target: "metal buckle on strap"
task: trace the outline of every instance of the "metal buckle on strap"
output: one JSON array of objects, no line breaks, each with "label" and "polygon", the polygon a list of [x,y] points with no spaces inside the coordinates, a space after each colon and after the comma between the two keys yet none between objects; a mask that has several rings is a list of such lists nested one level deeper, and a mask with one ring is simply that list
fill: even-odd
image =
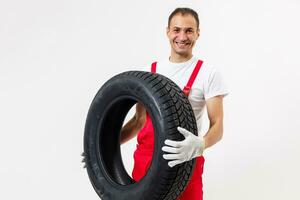
[{"label": "metal buckle on strap", "polygon": [[188,98],[190,91],[191,88],[187,86],[185,86],[183,90],[184,93]]}]

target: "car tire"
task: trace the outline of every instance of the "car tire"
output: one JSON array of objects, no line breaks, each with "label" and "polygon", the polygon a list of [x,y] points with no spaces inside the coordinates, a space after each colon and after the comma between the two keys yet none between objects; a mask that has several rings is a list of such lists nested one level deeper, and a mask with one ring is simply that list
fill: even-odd
[{"label": "car tire", "polygon": [[[84,159],[89,178],[95,190],[101,199],[108,200],[175,200],[184,190],[191,177],[195,163],[195,159],[175,166],[171,168],[163,157],[162,149],[165,139],[175,140],[179,141],[185,138],[178,132],[177,127],[180,126],[188,130],[197,135],[197,125],[193,110],[187,98],[180,88],[172,81],[163,75],[140,71],[128,71],[119,74],[106,81],[97,93],[92,102],[87,115],[84,134]],[[146,174],[139,182],[135,182],[127,173],[123,164],[120,147],[120,132],[125,118],[128,112],[138,101],[143,104],[150,116],[154,127],[154,149],[152,161]]]}]

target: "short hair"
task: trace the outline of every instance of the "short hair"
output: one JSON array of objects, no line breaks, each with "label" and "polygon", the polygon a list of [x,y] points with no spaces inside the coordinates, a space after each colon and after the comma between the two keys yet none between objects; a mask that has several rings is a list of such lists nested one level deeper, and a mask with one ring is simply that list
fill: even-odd
[{"label": "short hair", "polygon": [[180,8],[176,8],[170,15],[168,19],[168,27],[170,27],[170,23],[173,17],[178,14],[180,13],[182,15],[188,15],[188,14],[192,15],[195,19],[197,24],[197,28],[199,29],[199,18],[197,12],[190,8],[184,7],[178,7]]}]

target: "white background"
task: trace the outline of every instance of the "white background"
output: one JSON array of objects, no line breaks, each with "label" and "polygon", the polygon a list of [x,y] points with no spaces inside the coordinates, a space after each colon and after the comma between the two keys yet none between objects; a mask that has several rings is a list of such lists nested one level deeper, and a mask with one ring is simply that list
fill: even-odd
[{"label": "white background", "polygon": [[[152,1],[130,0],[125,1],[31,0],[26,1],[16,0],[5,1],[0,0],[0,147],[0,199],[6,200],[17,199],[51,200],[56,199],[99,199],[88,179],[87,173],[82,167],[80,154],[83,149],[83,134],[87,111],[94,96],[103,83],[113,76],[124,71],[138,69],[154,61],[167,57],[170,51],[165,29],[169,13],[179,6],[188,6],[199,12],[201,23],[201,36],[194,51],[195,55],[212,64],[220,69],[230,90],[230,95],[224,99],[225,131],[222,141],[205,152],[204,193],[205,200],[247,200],[258,199],[263,200],[300,199],[299,186],[300,175],[299,148],[300,81],[299,40],[300,1],[294,0],[259,0],[245,1],[235,0],[219,1],[215,0],[199,1]],[[126,164],[129,168],[132,164],[131,155],[126,154]],[[133,141],[123,148],[129,151],[135,146]]]}]

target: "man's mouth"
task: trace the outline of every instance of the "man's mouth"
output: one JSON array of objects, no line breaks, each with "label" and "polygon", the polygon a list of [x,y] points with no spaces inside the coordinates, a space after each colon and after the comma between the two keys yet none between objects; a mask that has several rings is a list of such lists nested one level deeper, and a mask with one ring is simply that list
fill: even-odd
[{"label": "man's mouth", "polygon": [[192,43],[188,42],[176,42],[175,40],[176,45],[180,48],[185,48],[187,47]]}]

